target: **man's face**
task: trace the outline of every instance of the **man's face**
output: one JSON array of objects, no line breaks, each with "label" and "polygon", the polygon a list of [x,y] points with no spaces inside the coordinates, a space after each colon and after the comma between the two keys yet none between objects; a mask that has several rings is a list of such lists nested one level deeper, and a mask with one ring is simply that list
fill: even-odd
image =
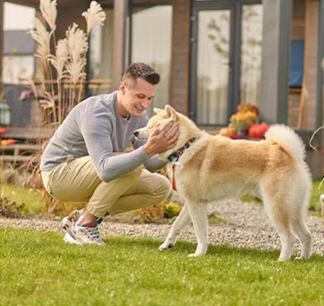
[{"label": "man's face", "polygon": [[137,81],[128,80],[124,83],[123,81],[120,86],[120,91],[122,95],[121,104],[122,107],[121,111],[121,115],[125,117],[130,116],[141,116],[144,110],[148,108],[154,96],[155,92],[156,86],[151,84],[140,78],[135,80]]}]

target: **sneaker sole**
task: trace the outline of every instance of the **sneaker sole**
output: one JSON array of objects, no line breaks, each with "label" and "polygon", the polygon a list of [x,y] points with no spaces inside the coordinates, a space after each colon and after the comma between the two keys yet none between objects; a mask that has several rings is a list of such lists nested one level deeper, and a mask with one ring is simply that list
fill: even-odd
[{"label": "sneaker sole", "polygon": [[64,237],[63,240],[65,243],[76,244],[81,245],[79,244],[81,243],[76,240],[67,232]]}]

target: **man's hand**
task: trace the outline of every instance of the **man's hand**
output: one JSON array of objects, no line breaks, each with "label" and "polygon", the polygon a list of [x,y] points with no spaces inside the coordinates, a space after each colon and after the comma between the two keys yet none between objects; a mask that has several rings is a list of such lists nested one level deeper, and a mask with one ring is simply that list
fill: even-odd
[{"label": "man's hand", "polygon": [[144,146],[144,149],[146,153],[149,157],[151,157],[156,154],[162,153],[171,149],[174,147],[178,139],[180,133],[179,128],[178,126],[175,126],[174,122],[170,121],[161,131],[158,127],[152,132]]}]

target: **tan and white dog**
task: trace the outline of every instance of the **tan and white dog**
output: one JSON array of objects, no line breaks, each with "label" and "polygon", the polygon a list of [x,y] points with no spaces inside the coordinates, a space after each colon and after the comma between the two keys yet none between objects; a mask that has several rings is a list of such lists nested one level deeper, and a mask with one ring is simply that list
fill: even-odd
[{"label": "tan and white dog", "polygon": [[160,250],[168,249],[174,246],[178,234],[185,225],[192,221],[198,242],[197,250],[190,257],[205,255],[208,245],[208,223],[206,211],[206,203],[248,193],[253,193],[262,199],[267,213],[281,239],[281,251],[279,260],[289,260],[292,254],[294,243],[294,234],[300,239],[302,248],[300,258],[310,258],[311,252],[312,238],[305,222],[311,186],[311,177],[307,166],[304,160],[305,154],[305,148],[302,141],[292,129],[282,125],[274,125],[267,132],[264,140],[258,142],[245,140],[233,140],[220,135],[212,136],[201,130],[189,119],[169,106],[164,109],[154,109],[156,115],[150,119],[147,126],[135,132],[139,138],[147,138],[154,128],[162,128],[172,120],[180,129],[180,135],[175,147],[159,156],[163,160],[172,160],[176,165],[175,171],[176,185],[180,196],[185,200],[185,204],[180,214],[175,221],[164,243],[160,246]]}]

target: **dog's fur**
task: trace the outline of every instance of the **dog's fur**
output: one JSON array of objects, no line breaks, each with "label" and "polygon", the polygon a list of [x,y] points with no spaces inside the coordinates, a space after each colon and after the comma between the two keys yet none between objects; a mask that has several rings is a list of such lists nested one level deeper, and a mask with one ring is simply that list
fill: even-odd
[{"label": "dog's fur", "polygon": [[260,141],[234,140],[219,135],[212,136],[201,130],[189,119],[176,111],[171,106],[166,106],[164,110],[154,109],[156,113],[149,121],[147,127],[136,131],[139,138],[147,138],[152,130],[157,127],[163,128],[168,122],[173,121],[180,129],[180,136],[174,148],[160,155],[160,159],[167,160],[168,156],[181,147],[191,138],[197,138],[194,142],[181,156],[177,164],[175,174],[177,188],[180,196],[185,200],[185,204],[180,214],[174,223],[164,243],[160,246],[160,250],[168,249],[174,246],[178,233],[188,222],[192,221],[198,242],[196,252],[188,256],[199,256],[206,254],[208,242],[208,223],[206,211],[206,203],[248,193],[253,193],[262,199],[267,213],[281,239],[281,251],[279,260],[289,260],[292,254],[294,243],[294,234],[301,240],[302,250],[299,258],[309,258],[311,254],[311,235],[305,223],[305,219],[311,188],[311,177],[307,166],[304,160],[305,154],[305,148],[302,141],[292,129],[282,125],[274,125],[267,132],[264,140]]}]

